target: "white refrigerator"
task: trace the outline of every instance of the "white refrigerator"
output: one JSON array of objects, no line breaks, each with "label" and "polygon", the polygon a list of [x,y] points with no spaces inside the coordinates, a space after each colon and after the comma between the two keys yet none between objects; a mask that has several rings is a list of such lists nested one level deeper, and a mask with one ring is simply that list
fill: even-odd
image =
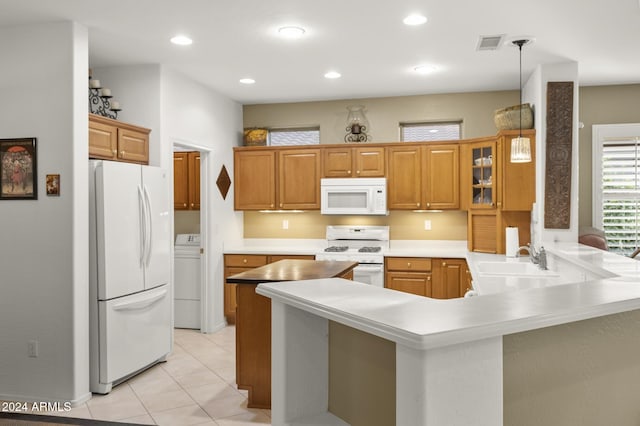
[{"label": "white refrigerator", "polygon": [[90,390],[95,393],[109,393],[114,385],[157,362],[164,360],[172,348],[172,300],[170,288],[171,242],[168,175],[161,168],[110,161],[90,161],[89,179],[90,183]]}]

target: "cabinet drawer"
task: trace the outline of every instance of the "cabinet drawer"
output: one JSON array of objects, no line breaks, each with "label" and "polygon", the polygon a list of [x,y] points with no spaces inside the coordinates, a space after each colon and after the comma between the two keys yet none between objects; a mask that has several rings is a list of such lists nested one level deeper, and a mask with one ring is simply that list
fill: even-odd
[{"label": "cabinet drawer", "polygon": [[233,254],[229,254],[224,256],[224,260],[225,266],[238,267],[256,267],[263,266],[267,264],[267,255],[251,255]]},{"label": "cabinet drawer", "polygon": [[396,258],[390,257],[386,259],[387,270],[410,271],[431,271],[432,265],[432,260],[429,258]]}]

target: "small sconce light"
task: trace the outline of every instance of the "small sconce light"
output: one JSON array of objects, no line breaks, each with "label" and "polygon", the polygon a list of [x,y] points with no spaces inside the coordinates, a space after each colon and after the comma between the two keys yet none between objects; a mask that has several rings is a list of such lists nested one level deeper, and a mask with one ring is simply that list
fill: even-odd
[{"label": "small sconce light", "polygon": [[519,72],[520,78],[519,84],[520,92],[520,101],[519,110],[520,116],[519,135],[517,138],[513,138],[511,142],[511,156],[510,161],[513,163],[522,163],[531,162],[531,143],[529,138],[522,136],[522,107],[523,109],[522,100],[522,46],[531,42],[527,39],[523,39],[511,42],[519,48],[520,66]]},{"label": "small sconce light", "polygon": [[347,107],[348,111],[346,131],[347,131],[344,140],[346,142],[366,142],[371,138],[367,132],[369,124],[364,113],[364,107],[360,105],[356,106],[351,106]]}]

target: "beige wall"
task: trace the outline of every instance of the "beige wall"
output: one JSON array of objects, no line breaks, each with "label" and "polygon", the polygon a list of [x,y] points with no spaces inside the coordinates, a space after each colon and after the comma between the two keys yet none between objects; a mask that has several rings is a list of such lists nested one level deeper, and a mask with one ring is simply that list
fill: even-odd
[{"label": "beige wall", "polygon": [[638,425],[640,420],[640,363],[638,359],[640,352],[640,311],[632,311],[503,337],[504,363],[504,425],[509,426],[549,425],[562,426]]},{"label": "beige wall", "polygon": [[599,124],[640,123],[640,84],[633,85],[581,87],[579,93],[579,120],[584,124],[584,128],[579,131],[580,158],[579,163],[579,226],[592,226],[592,125]]},{"label": "beige wall", "polygon": [[388,142],[399,141],[399,122],[445,121],[462,120],[462,138],[470,138],[493,135],[497,132],[493,119],[494,110],[517,104],[518,98],[518,91],[498,91],[493,92],[462,93],[345,100],[293,103],[245,105],[243,109],[244,117],[244,127],[258,127],[277,128],[315,126],[320,126],[321,143],[339,143],[344,141],[347,112],[346,107],[350,105],[363,105],[370,124],[370,132],[373,142]]},{"label": "beige wall", "polygon": [[[263,213],[246,211],[244,215],[244,238],[300,238],[325,239],[326,225],[390,225],[390,239],[395,240],[467,240],[467,215],[465,211],[440,212],[436,213],[416,213],[409,211],[393,211],[387,216],[323,216],[318,211],[301,213]],[[432,230],[424,231],[424,220],[431,220]],[[282,220],[288,220],[289,230],[282,229]]]}]

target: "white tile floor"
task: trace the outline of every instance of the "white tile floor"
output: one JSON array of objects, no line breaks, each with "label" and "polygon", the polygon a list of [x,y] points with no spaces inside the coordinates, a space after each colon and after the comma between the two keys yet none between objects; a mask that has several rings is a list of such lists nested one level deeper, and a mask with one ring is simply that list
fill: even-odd
[{"label": "white tile floor", "polygon": [[161,363],[116,387],[107,395],[94,395],[88,402],[59,415],[112,421],[173,426],[202,425],[235,426],[256,425],[271,425],[270,410],[254,409],[247,408],[247,391],[237,390],[235,383],[235,328],[231,326],[212,334],[202,334],[195,330],[175,329],[174,348],[166,363]]}]

